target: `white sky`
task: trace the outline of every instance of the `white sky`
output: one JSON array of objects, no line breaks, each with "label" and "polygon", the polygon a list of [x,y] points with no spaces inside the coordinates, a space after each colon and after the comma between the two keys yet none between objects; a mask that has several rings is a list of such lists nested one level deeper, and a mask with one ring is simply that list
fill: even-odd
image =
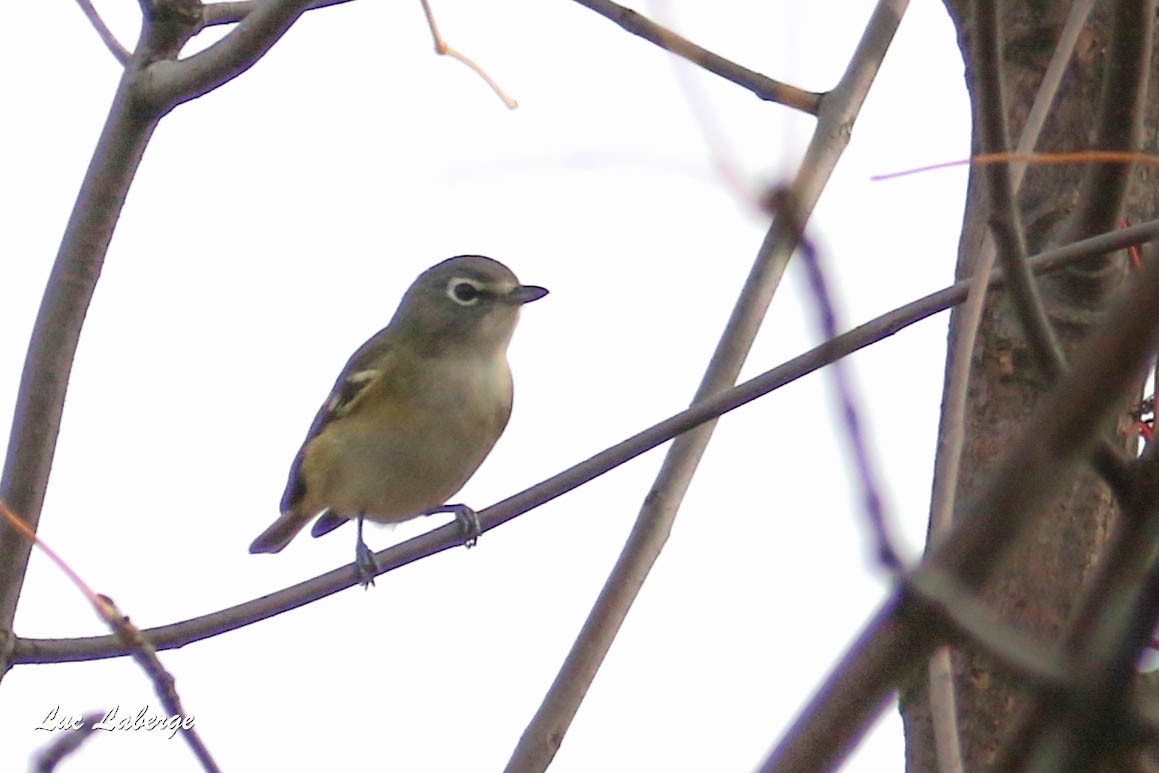
[{"label": "white sky", "polygon": [[[351,561],[353,533],[299,539],[278,556],[249,556],[248,542],[274,518],[289,465],[314,413],[350,352],[389,318],[403,290],[423,268],[455,253],[487,253],[553,294],[526,309],[511,350],[517,404],[503,440],[457,499],[481,509],[687,406],[766,228],[713,172],[713,152],[725,151],[754,183],[782,179],[794,169],[814,122],[706,74],[693,77],[705,110],[727,138],[727,148],[708,148],[667,55],[567,0],[437,1],[434,8],[447,41],[482,63],[522,105],[510,113],[469,70],[433,54],[419,3],[362,2],[309,13],[250,73],[167,117],[150,144],[121,220],[80,343],[40,534],[97,590],[112,596],[140,627],[177,622],[270,592]],[[224,769],[499,770],[531,717],[618,553],[663,456],[660,449],[481,538],[478,549],[449,551],[292,613],[162,656],[202,736]],[[780,736],[887,591],[873,560],[826,373],[780,390],[722,420],[665,550],[564,742],[552,770],[749,770]],[[962,169],[874,184],[869,175],[967,156],[970,120],[954,33],[940,1],[914,0],[811,226],[850,326],[951,281],[966,177]],[[0,36],[5,141],[0,144],[0,280],[0,412],[10,415],[31,323],[66,219],[117,82],[118,68],[73,2],[61,0],[8,7]],[[942,380],[945,314],[857,355],[851,362],[892,515],[915,556],[924,532]],[[846,65],[873,2],[749,2],[669,2],[666,21],[695,41],[765,74],[816,91],[832,86]],[[33,729],[55,705],[70,714],[106,708],[161,710],[146,677],[127,659],[66,665],[16,666],[0,685],[0,770],[20,769],[52,736]],[[25,637],[104,634],[83,597],[35,554],[15,624]],[[745,370],[747,378],[815,345],[816,325],[801,272],[791,267]],[[102,734],[61,770],[197,770],[182,740],[124,732]],[[901,722],[891,710],[846,768],[858,772],[902,769]],[[108,0],[96,4],[127,46],[136,39],[136,2]],[[421,522],[367,534],[376,549],[431,526]]]}]

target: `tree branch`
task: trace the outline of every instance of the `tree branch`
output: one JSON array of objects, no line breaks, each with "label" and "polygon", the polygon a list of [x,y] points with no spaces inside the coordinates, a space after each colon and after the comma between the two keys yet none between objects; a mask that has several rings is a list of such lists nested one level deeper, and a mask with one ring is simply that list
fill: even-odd
[{"label": "tree branch", "polygon": [[[533,719],[523,733],[507,765],[506,771],[541,771],[548,767],[651,569],[663,549],[688,486],[714,431],[713,421],[679,437],[670,448],[621,553],[578,636]],[[906,2],[880,1],[839,84],[822,104],[812,141],[787,197],[793,204],[791,211],[779,212],[761,247],[695,395],[694,406],[734,385],[790,257],[802,240],[801,229],[848,141],[849,133],[903,13]]]},{"label": "tree branch", "polygon": [[226,36],[206,49],[188,58],[176,60],[162,59],[151,64],[141,73],[136,87],[142,99],[166,113],[179,104],[194,99],[219,87],[249,69],[283,36],[298,17],[313,4],[316,0],[266,0],[246,14]]},{"label": "tree branch", "polygon": [[[1106,63],[1100,98],[1099,116],[1094,147],[1104,151],[1139,152],[1142,137],[1143,119],[1150,79],[1155,11],[1155,0],[1121,0],[1115,3],[1113,24],[1104,58]],[[1064,240],[1069,241],[1114,227],[1118,222],[1134,166],[1130,164],[1092,163],[1087,165],[1084,178],[1077,188],[1081,195],[1064,231]]]},{"label": "tree branch", "polygon": [[609,0],[574,0],[579,4],[609,19],[627,31],[702,68],[750,91],[763,100],[774,102],[814,115],[818,113],[822,95],[793,87],[741,66],[703,48],[634,11]]},{"label": "tree branch", "polygon": [[1010,625],[1003,625],[977,595],[965,589],[943,573],[925,568],[905,578],[901,582],[904,604],[921,605],[923,613],[933,613],[942,625],[960,642],[979,648],[1031,689],[1056,695],[1063,692],[1073,675],[1056,653]]},{"label": "tree branch", "polygon": [[[119,214],[147,143],[160,117],[138,107],[130,93],[136,57],[122,78],[68,222],[35,321],[19,387],[0,490],[0,497],[34,532],[37,527],[52,464],[68,380],[80,333]],[[0,638],[10,634],[32,544],[4,521],[0,530]],[[0,647],[0,677],[10,666],[5,648]]]},{"label": "tree branch", "polygon": [[[479,512],[481,527],[488,531],[565,493],[674,438],[681,433],[739,407],[815,371],[838,359],[874,343],[965,300],[970,283],[967,279],[895,309],[727,391],[694,406],[542,482]],[[158,650],[178,648],[301,607],[359,583],[359,577],[351,564],[252,601],[192,619],[142,631]],[[71,662],[122,656],[130,653],[113,636],[62,639],[17,639],[13,646],[15,663]],[[1035,271],[1054,271],[1075,260],[1159,238],[1159,219],[1048,251],[1030,261]],[[382,574],[432,554],[461,545],[461,528],[454,522],[377,553],[375,558]],[[999,285],[1004,277],[996,272],[991,281]]]},{"label": "tree branch", "polygon": [[[846,437],[860,484],[864,506],[876,543],[877,560],[888,570],[894,572],[902,568],[903,563],[890,532],[873,459],[864,435],[852,385],[843,360],[833,362],[833,377]],[[834,340],[838,335],[837,315],[818,251],[808,240],[801,239],[799,250],[813,297],[813,304],[816,308],[823,339]],[[787,207],[792,219],[797,219],[796,205],[789,200],[779,211],[785,212]],[[801,229],[804,224],[797,222],[793,227]]]},{"label": "tree branch", "polygon": [[[1025,264],[1026,242],[1009,169],[1006,164],[988,164],[981,170],[988,194],[990,226],[1005,269],[1011,278],[1010,290],[1013,303],[1041,372],[1048,381],[1053,381],[1066,367],[1065,357],[1048,318],[1035,281]],[[974,74],[979,106],[976,118],[982,153],[1002,153],[1008,150],[1008,136],[1003,82],[1005,69],[1002,64],[999,21],[1004,3],[1000,0],[977,0],[974,4]]]},{"label": "tree branch", "polygon": [[[1068,484],[1075,468],[1091,454],[1101,422],[1119,406],[1120,396],[1159,343],[1159,266],[1148,265],[1132,288],[1114,305],[1099,328],[1086,340],[1075,360],[1075,367],[1039,405],[1003,464],[947,537],[930,551],[922,565],[946,572],[969,589],[977,589],[989,575],[1001,557],[1048,502]],[[895,594],[884,606],[762,766],[762,771],[808,771],[830,769],[844,756],[883,706],[893,687],[930,654],[939,642],[935,633],[899,614],[899,596]]]},{"label": "tree branch", "polygon": [[1130,710],[1131,686],[1141,654],[1149,647],[1159,614],[1159,519],[1159,461],[1134,462],[1132,496],[1123,503],[1123,514],[1063,637],[1061,647],[1068,659],[1070,701],[1038,700],[1015,736],[1021,749],[1008,748],[1015,759],[1029,758],[1039,770],[1089,770],[1105,752],[1121,748],[1132,728],[1120,719]]},{"label": "tree branch", "polygon": [[94,725],[104,719],[106,711],[89,713],[81,719],[81,726],[67,732],[61,733],[47,745],[33,755],[30,767],[33,773],[54,773],[58,765],[81,748],[84,743],[95,731]]},{"label": "tree branch", "polygon": [[0,516],[26,539],[37,546],[41,551],[73,584],[86,598],[97,614],[113,632],[115,636],[129,648],[134,659],[150,679],[156,693],[171,717],[178,716],[180,724],[174,729],[180,732],[206,772],[219,770],[210,752],[193,725],[183,720],[187,716],[176,688],[175,679],[161,663],[153,646],[117,607],[109,597],[96,593],[80,575],[18,517],[0,501]]},{"label": "tree branch", "polygon": [[[239,23],[261,6],[265,4],[266,0],[239,0],[235,2],[228,2],[208,3],[203,5],[201,27],[207,27]],[[352,0],[312,0],[303,11],[313,10],[352,2]]]},{"label": "tree branch", "polygon": [[515,110],[518,106],[517,101],[510,97],[490,75],[479,65],[473,60],[448,44],[440,32],[432,9],[428,0],[420,0],[432,36],[434,48],[437,55],[449,57],[463,64],[477,74],[492,90],[500,99],[508,109]]},{"label": "tree branch", "polygon": [[76,0],[78,4],[107,48],[117,61],[123,66],[129,62],[131,55],[120,43],[103,21],[99,14],[89,0]]}]

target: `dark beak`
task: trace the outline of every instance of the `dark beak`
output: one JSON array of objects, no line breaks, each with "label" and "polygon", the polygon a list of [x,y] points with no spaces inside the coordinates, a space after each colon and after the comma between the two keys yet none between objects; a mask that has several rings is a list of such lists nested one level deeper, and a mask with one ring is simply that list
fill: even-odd
[{"label": "dark beak", "polygon": [[547,295],[549,291],[545,287],[530,285],[520,285],[513,289],[507,296],[507,301],[516,305],[521,305],[535,301],[540,299]]}]

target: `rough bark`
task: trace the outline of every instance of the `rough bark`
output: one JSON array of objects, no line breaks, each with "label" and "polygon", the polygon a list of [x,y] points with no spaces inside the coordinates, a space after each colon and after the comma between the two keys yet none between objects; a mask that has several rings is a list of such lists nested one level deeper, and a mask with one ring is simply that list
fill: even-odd
[{"label": "rough bark", "polygon": [[[988,585],[984,596],[1001,620],[1048,643],[1057,642],[1116,515],[1112,495],[1092,472],[1077,476],[1039,528],[1015,546],[1008,561]],[[975,494],[1050,384],[1040,373],[1006,294],[991,293],[973,354],[956,513]],[[986,770],[1027,704],[1027,696],[985,657],[972,651],[955,651],[953,659],[962,750],[966,770]],[[1004,4],[1001,28],[1007,110],[1013,142],[1019,135],[1071,3],[1013,0]],[[1091,148],[1107,58],[1113,4],[1102,3],[1092,15],[1043,132],[1038,150],[1070,151]],[[1089,234],[1088,217],[1076,218],[1090,180],[1082,165],[1031,166],[1018,197],[1031,253]],[[1042,280],[1041,286],[1051,320],[1066,351],[1072,352],[1088,333],[1108,299],[1127,274],[1123,255],[1110,255]],[[901,690],[909,771],[938,771],[929,714],[925,669]],[[959,254],[958,277],[970,276],[987,226],[987,206],[980,180],[972,174]],[[1132,173],[1123,214],[1133,223],[1155,216],[1156,173],[1148,167]],[[977,152],[978,102],[972,88],[970,47],[972,31],[969,0],[946,0],[955,21],[974,107],[975,148]],[[1143,152],[1154,152],[1159,110],[1153,83],[1146,104]],[[956,313],[950,325],[950,341],[959,333]],[[1106,426],[1107,437],[1116,437],[1117,426]],[[1124,396],[1123,424],[1130,397]]]}]

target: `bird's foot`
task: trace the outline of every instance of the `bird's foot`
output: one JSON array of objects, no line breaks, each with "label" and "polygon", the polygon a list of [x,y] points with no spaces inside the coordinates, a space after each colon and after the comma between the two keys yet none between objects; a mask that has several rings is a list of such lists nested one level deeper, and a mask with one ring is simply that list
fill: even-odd
[{"label": "bird's foot", "polygon": [[373,553],[364,541],[362,535],[363,519],[360,515],[357,522],[358,528],[356,547],[356,555],[355,564],[361,586],[367,590],[375,584],[375,578],[380,570]]},{"label": "bird's foot", "polygon": [[438,507],[425,511],[422,515],[430,515],[440,513],[453,513],[457,522],[462,526],[464,533],[463,545],[468,548],[474,547],[477,543],[478,538],[481,534],[482,530],[478,515],[472,508],[464,504],[453,504]]}]

